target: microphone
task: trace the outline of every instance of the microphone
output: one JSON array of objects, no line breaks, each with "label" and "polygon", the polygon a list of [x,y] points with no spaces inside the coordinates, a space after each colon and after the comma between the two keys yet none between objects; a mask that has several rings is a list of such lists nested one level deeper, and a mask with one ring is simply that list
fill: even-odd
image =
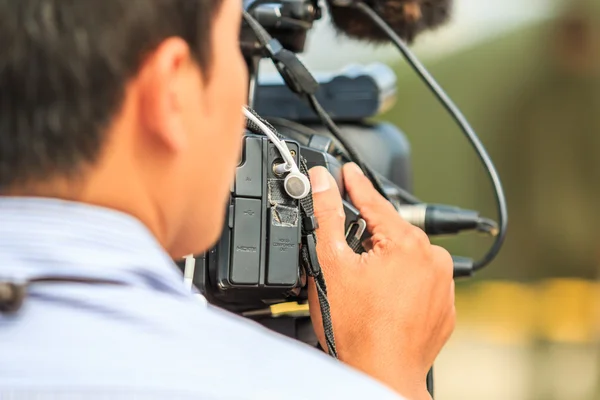
[{"label": "microphone", "polygon": [[[411,45],[416,36],[424,31],[434,29],[444,24],[449,20],[453,6],[453,0],[364,0],[401,38]],[[351,4],[355,1],[363,1],[363,0],[326,0],[333,24],[337,31],[353,39],[364,40],[376,44],[387,43],[390,38],[372,21],[363,13]]]}]

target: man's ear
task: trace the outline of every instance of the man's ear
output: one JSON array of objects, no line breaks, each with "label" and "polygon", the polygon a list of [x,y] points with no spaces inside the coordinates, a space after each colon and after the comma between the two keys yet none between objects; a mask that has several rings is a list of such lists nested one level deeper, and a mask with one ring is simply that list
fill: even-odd
[{"label": "man's ear", "polygon": [[180,38],[169,38],[163,42],[143,61],[137,78],[133,84],[139,100],[139,122],[145,135],[151,135],[153,141],[165,147],[166,151],[177,151],[186,146],[187,138],[184,121],[183,108],[189,88],[189,79],[191,72],[199,73],[197,69],[193,71],[195,64],[192,59],[188,44]]}]

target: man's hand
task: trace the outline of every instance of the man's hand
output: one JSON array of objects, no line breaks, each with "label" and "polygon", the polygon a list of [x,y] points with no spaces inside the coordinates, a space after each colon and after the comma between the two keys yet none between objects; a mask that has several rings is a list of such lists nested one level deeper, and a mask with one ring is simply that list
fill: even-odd
[{"label": "man's hand", "polygon": [[[334,179],[325,168],[317,167],[310,171],[314,199],[315,215],[319,223],[317,252],[326,280],[339,359],[389,386],[405,397],[412,400],[431,399],[426,390],[426,375],[438,354],[451,335],[455,324],[453,265],[450,254],[440,247],[431,245],[425,233],[402,219],[391,204],[382,197],[355,164],[347,164],[343,170],[345,184],[354,206],[358,208],[372,236],[372,248],[368,253],[356,254],[347,246],[344,229],[344,214],[340,195]],[[311,317],[322,346],[326,349],[319,304],[314,284],[311,280],[309,291]]]}]

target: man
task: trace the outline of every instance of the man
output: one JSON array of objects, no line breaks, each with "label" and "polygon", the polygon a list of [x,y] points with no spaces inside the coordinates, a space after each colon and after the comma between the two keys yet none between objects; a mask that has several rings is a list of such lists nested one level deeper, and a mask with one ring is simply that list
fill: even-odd
[{"label": "man", "polygon": [[[31,395],[126,398],[262,399],[398,398],[427,399],[425,375],[454,327],[452,265],[448,252],[430,245],[424,233],[402,221],[354,165],[344,169],[349,192],[373,232],[374,249],[367,254],[356,255],[345,245],[341,200],[333,179],[323,168],[311,171],[319,239],[319,257],[327,279],[340,362],[304,345],[272,333],[245,320],[204,305],[188,292],[171,259],[207,250],[218,238],[224,218],[223,210],[240,149],[240,137],[244,122],[240,109],[246,98],[247,74],[239,48],[240,2],[233,0],[0,0],[0,35],[3,39],[0,73],[0,274],[4,282],[63,276],[85,280],[104,280],[106,284],[42,283],[31,286],[29,296],[18,314],[0,316],[0,393],[22,398]],[[313,316],[322,337],[319,315]]]}]

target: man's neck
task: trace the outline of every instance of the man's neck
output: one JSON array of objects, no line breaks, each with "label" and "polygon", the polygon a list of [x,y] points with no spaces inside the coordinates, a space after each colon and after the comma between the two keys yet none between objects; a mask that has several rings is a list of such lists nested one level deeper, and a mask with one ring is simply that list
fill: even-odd
[{"label": "man's neck", "polygon": [[17,197],[40,197],[53,198],[71,201],[81,201],[86,187],[78,180],[61,178],[57,178],[44,182],[37,182],[21,183],[0,191],[0,196]]},{"label": "man's neck", "polygon": [[151,206],[151,202],[147,197],[132,195],[136,191],[133,187],[126,191],[114,187],[100,186],[94,183],[89,183],[92,179],[87,179],[88,184],[84,183],[83,179],[73,179],[57,178],[42,183],[38,182],[16,185],[0,192],[0,196],[5,197],[47,198],[82,203],[114,210],[128,214],[137,219],[146,226],[162,246],[166,249],[166,232],[163,225],[159,210]]}]

